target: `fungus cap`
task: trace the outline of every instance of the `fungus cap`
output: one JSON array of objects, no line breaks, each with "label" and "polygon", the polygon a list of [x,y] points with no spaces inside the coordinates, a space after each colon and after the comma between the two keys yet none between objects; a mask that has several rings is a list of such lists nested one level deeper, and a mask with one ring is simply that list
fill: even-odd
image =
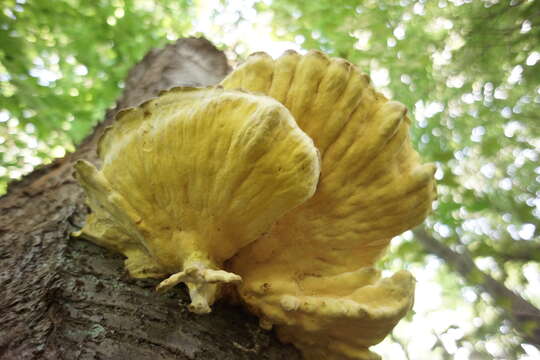
[{"label": "fungus cap", "polygon": [[76,164],[76,176],[86,192],[91,213],[80,234],[98,244],[122,253],[127,257],[125,264],[131,276],[141,278],[171,276],[160,284],[158,289],[164,290],[182,281],[188,285],[192,302],[190,310],[205,314],[218,295],[217,283],[240,282],[240,275],[222,270],[222,265],[240,249],[264,234],[279,217],[312,196],[320,173],[318,153],[311,140],[298,127],[287,109],[273,99],[237,91],[228,91],[218,88],[175,88],[136,108],[121,112],[114,124],[101,139],[97,150],[103,164],[100,170],[84,160]]},{"label": "fungus cap", "polygon": [[255,53],[241,66],[221,82],[225,89],[239,88],[271,96],[287,107],[302,130],[312,138],[321,155],[321,174],[316,193],[304,203],[278,220],[269,233],[241,250],[231,261],[230,270],[242,276],[243,282],[237,285],[239,296],[252,312],[259,316],[264,327],[275,325],[280,338],[296,345],[308,359],[377,359],[377,355],[368,350],[369,346],[380,342],[413,305],[414,279],[404,270],[387,279],[380,279],[380,274],[373,267],[393,237],[421,223],[430,211],[435,196],[434,165],[422,164],[409,139],[409,119],[404,105],[387,99],[372,87],[369,77],[346,60],[328,57],[319,51],[311,51],[302,56],[291,50],[275,60],[264,53]]}]

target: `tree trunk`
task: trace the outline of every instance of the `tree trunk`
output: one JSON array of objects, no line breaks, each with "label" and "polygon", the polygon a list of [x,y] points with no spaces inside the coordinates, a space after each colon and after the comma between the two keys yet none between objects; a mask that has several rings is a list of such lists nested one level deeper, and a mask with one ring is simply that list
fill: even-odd
[{"label": "tree trunk", "polygon": [[220,81],[229,70],[225,56],[206,40],[190,38],[151,52],[130,71],[125,83],[125,90],[115,109],[108,112],[106,118],[81,145],[76,152],[34,172],[9,187],[9,191],[0,201],[0,359],[299,359],[298,353],[291,347],[280,344],[271,333],[260,330],[256,320],[241,308],[225,304],[217,304],[210,315],[200,316],[185,311],[189,300],[184,289],[178,288],[164,295],[157,294],[154,290],[157,280],[136,280],[126,277],[123,266],[123,257],[80,239],[70,239],[70,233],[80,228],[88,211],[84,203],[84,194],[72,176],[74,160],[83,158],[96,163],[95,145],[104,128],[113,121],[114,115],[121,108],[134,106],[156,95],[161,90],[180,85],[211,85]]}]

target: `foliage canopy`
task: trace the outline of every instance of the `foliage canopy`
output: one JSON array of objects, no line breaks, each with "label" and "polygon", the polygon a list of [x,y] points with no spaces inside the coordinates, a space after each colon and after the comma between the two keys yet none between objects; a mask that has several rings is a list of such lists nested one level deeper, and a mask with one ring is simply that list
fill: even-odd
[{"label": "foliage canopy", "polygon": [[52,2],[44,0],[7,0],[2,2],[0,16],[0,145],[0,193],[5,191],[5,183],[11,178],[20,176],[21,170],[28,172],[32,167],[55,156],[62,156],[65,148],[70,149],[87,135],[95,124],[104,117],[104,111],[113,104],[122,86],[121,82],[127,72],[150,48],[163,45],[167,40],[175,39],[188,29],[192,15],[191,1],[187,0],[154,3],[131,0],[97,1],[63,0]]}]

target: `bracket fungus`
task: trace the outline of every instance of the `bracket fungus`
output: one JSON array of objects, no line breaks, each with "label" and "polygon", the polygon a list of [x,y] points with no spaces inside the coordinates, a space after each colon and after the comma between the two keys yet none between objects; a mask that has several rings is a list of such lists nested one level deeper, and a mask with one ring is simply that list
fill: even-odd
[{"label": "bracket fungus", "polygon": [[380,272],[373,266],[393,237],[421,223],[431,209],[431,204],[435,197],[434,164],[422,165],[409,140],[409,121],[404,105],[387,99],[371,86],[369,77],[352,64],[342,59],[330,58],[320,52],[312,51],[303,56],[290,51],[275,60],[263,53],[256,53],[222,82],[224,88],[254,91],[273,97],[288,108],[302,130],[312,138],[321,155],[321,176],[314,196],[278,220],[269,233],[241,250],[231,261],[230,269],[244,278],[238,286],[238,295],[268,328],[274,324],[281,339],[296,345],[308,359],[379,359],[368,347],[381,341],[413,305],[414,280],[408,272],[402,271],[387,279],[380,279]]},{"label": "bracket fungus", "polygon": [[413,305],[414,279],[408,271],[401,271],[388,278],[382,278],[375,264],[393,237],[421,223],[429,212],[435,196],[434,168],[433,164],[422,164],[409,139],[409,122],[404,105],[387,99],[372,87],[369,77],[349,62],[312,51],[303,56],[290,50],[276,60],[263,53],[255,53],[216,88],[185,88],[173,89],[138,107],[121,113],[113,126],[102,138],[97,151],[103,163],[101,171],[83,160],[76,165],[76,174],[87,194],[92,212],[80,234],[92,241],[127,255],[126,266],[131,276],[165,278],[157,288],[166,289],[180,282],[187,284],[192,301],[191,310],[198,313],[210,312],[210,305],[221,295],[219,283],[233,283],[233,296],[259,317],[263,328],[274,327],[282,341],[294,343],[307,359],[379,359],[368,347],[381,341]]},{"label": "bracket fungus", "polygon": [[189,308],[195,313],[207,313],[218,294],[218,283],[240,282],[240,276],[223,270],[223,263],[268,230],[279,217],[304,201],[314,193],[320,171],[318,153],[311,140],[297,126],[288,110],[273,99],[241,92],[214,89],[175,88],[136,108],[121,112],[113,126],[102,137],[98,146],[98,154],[103,163],[100,171],[87,161],[80,161],[75,165],[77,178],[86,192],[92,212],[81,232],[83,236],[98,244],[122,253],[127,257],[125,264],[131,276],[139,278],[171,276],[160,283],[157,290],[164,290],[184,281],[188,287],[192,302]]}]

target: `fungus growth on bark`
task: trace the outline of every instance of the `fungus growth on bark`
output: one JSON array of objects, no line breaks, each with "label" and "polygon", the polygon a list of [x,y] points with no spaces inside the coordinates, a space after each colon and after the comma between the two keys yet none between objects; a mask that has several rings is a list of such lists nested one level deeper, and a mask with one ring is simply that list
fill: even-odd
[{"label": "fungus growth on bark", "polygon": [[233,283],[236,297],[260,318],[263,328],[275,327],[281,340],[296,345],[307,359],[379,359],[368,347],[381,341],[413,305],[414,278],[405,270],[383,280],[374,265],[392,238],[422,222],[429,212],[435,196],[434,165],[422,164],[409,139],[410,121],[402,104],[387,99],[373,89],[368,76],[346,60],[330,58],[316,50],[302,55],[289,51],[276,60],[263,53],[255,53],[217,87],[204,89],[185,88],[173,89],[135,109],[121,113],[113,127],[103,137],[98,150],[103,163],[101,170],[84,161],[76,165],[77,177],[85,189],[92,211],[80,235],[127,256],[126,267],[132,276],[165,278],[157,288],[166,289],[180,282],[187,283],[192,301],[190,309],[198,313],[210,312],[210,306],[220,295],[219,283]]},{"label": "fungus growth on bark", "polygon": [[188,286],[192,302],[189,309],[197,313],[208,313],[218,293],[218,283],[240,282],[240,276],[223,270],[223,263],[248,244],[263,235],[277,219],[312,195],[315,190],[320,170],[318,155],[311,139],[300,130],[286,108],[273,99],[241,92],[218,89],[175,88],[137,108],[123,111],[98,144],[98,154],[104,165],[99,171],[90,163],[83,161],[76,163],[76,176],[88,195],[88,202],[92,211],[80,234],[98,244],[122,253],[127,257],[125,265],[131,276],[139,278],[170,276],[159,284],[158,290],[165,290],[183,281]]}]

